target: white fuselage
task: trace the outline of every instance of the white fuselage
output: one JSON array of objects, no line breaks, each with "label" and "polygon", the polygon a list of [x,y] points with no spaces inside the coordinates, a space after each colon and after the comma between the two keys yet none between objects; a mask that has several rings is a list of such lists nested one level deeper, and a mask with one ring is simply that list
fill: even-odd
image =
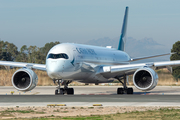
[{"label": "white fuselage", "polygon": [[[121,51],[114,49],[102,47],[78,44],[66,43],[62,43],[64,44],[59,44],[53,47],[49,52],[47,56],[46,63],[46,69],[49,76],[53,79],[75,80],[86,83],[92,83],[96,82],[96,80],[95,73],[96,73],[95,69],[91,69],[94,68],[98,65],[102,65],[103,66],[108,65],[112,65],[129,64],[130,58],[128,54],[122,51]],[[108,82],[108,77],[106,81],[100,81],[103,82]]]}]

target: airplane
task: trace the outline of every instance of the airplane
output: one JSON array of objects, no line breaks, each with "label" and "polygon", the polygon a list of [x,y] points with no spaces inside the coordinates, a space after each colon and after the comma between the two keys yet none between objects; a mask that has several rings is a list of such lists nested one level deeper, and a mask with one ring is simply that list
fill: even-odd
[{"label": "airplane", "polygon": [[93,83],[97,85],[100,83],[109,83],[113,81],[112,78],[119,80],[120,84],[121,82],[123,87],[117,88],[117,94],[133,94],[133,88],[127,86],[128,81],[127,76],[129,75],[133,75],[133,83],[136,88],[143,91],[147,91],[151,90],[157,86],[158,80],[158,76],[155,69],[168,68],[170,71],[172,66],[180,66],[180,60],[172,61],[155,62],[145,63],[133,63],[131,62],[140,60],[172,54],[172,53],[142,57],[132,58],[125,52],[126,32],[127,27],[128,13],[129,7],[126,7],[125,12],[120,38],[119,42],[118,49],[116,49],[109,47],[103,47],[88,45],[79,44],[71,43],[63,43],[56,45],[50,49],[47,55],[45,64],[26,63],[22,62],[4,61],[0,61],[0,65],[16,67],[21,67],[12,75],[12,84],[17,90],[22,91],[29,91],[35,88],[38,82],[38,78],[36,74],[33,70],[35,69],[39,70],[46,71],[48,75],[53,81],[58,83],[58,87],[55,91],[55,95],[65,95],[63,94],[74,95],[74,89],[68,87],[68,84],[72,82],[72,81],[76,81],[88,84],[89,83]]}]

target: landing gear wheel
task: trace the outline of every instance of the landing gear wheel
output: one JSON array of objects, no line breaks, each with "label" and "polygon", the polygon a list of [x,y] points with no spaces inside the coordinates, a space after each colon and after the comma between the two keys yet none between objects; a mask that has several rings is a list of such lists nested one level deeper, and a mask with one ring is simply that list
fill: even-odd
[{"label": "landing gear wheel", "polygon": [[58,90],[55,90],[55,95],[58,95]]},{"label": "landing gear wheel", "polygon": [[[68,84],[72,82],[72,81],[56,80],[55,79],[53,80],[55,84],[56,81],[58,84],[57,89],[55,91],[55,95],[61,95],[68,94],[73,95],[74,93],[74,89],[72,88],[68,88]],[[60,85],[64,85],[64,88],[60,88]]]},{"label": "landing gear wheel", "polygon": [[117,94],[124,94],[124,89],[122,88],[118,88],[117,90]]},{"label": "landing gear wheel", "polygon": [[73,95],[74,93],[74,89],[72,88],[68,88],[67,91],[68,96],[69,95]]},{"label": "landing gear wheel", "polygon": [[64,88],[60,88],[60,94],[64,95]]},{"label": "landing gear wheel", "polygon": [[117,94],[133,94],[133,88],[128,88],[127,85],[126,73],[124,76],[118,77],[114,77],[119,80],[119,81],[123,86],[123,88],[118,88],[117,90]]},{"label": "landing gear wheel", "polygon": [[61,95],[59,94],[63,95],[64,93],[64,88],[60,88],[60,89],[55,90],[55,95]]},{"label": "landing gear wheel", "polygon": [[133,88],[128,88],[127,90],[127,94],[133,94]]},{"label": "landing gear wheel", "polygon": [[133,88],[125,88],[127,89],[122,88],[118,88],[117,90],[117,94],[125,94],[125,93],[129,94],[133,94]]}]

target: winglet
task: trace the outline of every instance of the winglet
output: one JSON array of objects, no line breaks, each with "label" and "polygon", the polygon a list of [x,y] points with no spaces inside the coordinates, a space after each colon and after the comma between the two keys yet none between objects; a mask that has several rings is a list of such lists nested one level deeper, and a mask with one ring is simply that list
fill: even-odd
[{"label": "winglet", "polygon": [[126,7],[124,18],[123,22],[122,29],[119,42],[118,50],[124,51],[125,49],[126,35],[127,24],[128,16],[128,9],[130,8]]}]

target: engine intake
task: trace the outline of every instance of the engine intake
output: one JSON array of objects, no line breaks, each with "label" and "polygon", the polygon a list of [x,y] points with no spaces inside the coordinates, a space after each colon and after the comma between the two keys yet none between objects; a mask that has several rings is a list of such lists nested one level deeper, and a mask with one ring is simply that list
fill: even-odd
[{"label": "engine intake", "polygon": [[134,73],[133,78],[133,82],[136,88],[137,88],[144,91],[151,90],[157,85],[158,80],[158,76],[157,74],[153,69],[149,68],[141,68],[139,69]]},{"label": "engine intake", "polygon": [[12,84],[17,90],[22,91],[29,91],[36,87],[38,80],[38,78],[36,74],[33,70],[25,68],[23,68],[18,70],[13,74],[12,79]]}]

